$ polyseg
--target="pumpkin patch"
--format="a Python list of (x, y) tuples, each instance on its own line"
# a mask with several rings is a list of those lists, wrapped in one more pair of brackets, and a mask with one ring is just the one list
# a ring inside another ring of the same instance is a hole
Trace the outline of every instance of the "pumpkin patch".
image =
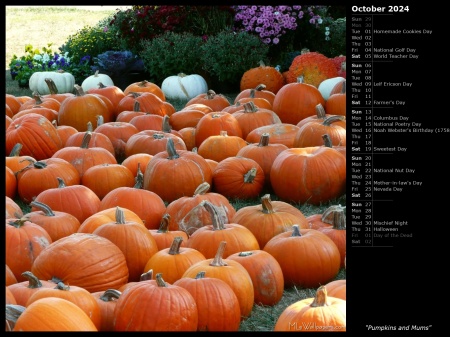
[[(312, 230), (312, 212), (345, 196), (346, 157), (333, 147), (345, 145), (345, 86), (337, 93), (332, 93), (333, 85), (343, 81), (330, 59), (312, 52), (293, 60), (287, 83), (278, 68), (261, 65), (242, 74), (239, 91), (230, 96), (209, 88), (205, 78), (197, 74), (169, 76), (159, 83), (143, 79), (128, 84), (123, 91), (106, 75), (97, 72), (78, 85), (63, 86), (63, 79), (49, 75), (36, 84), (47, 88), (23, 102), (9, 95), (6, 114), (11, 120), (6, 131), (7, 168), (7, 202), (6, 221), (8, 234), (33, 227), (41, 239), (19, 244), (20, 239), (9, 239), (7, 267), (11, 270), (8, 286), (28, 280), (27, 288), (53, 286), (53, 294), (64, 295), (82, 288), (80, 298), (88, 293), (93, 317), (88, 318), (83, 310), (75, 310), (69, 298), (49, 300), (43, 291), (29, 303), (35, 322), (25, 323), (27, 308), (23, 300), (15, 304), (25, 307), (7, 307), (7, 312), (24, 315), (15, 326), (37, 330), (47, 318), (34, 310), (41, 307), (65, 310), (79, 321), (83, 330), (112, 331), (237, 331), (257, 312), (270, 306), (276, 331), (285, 329), (295, 288), (317, 292), (314, 302), (335, 305), (333, 295), (324, 300), (323, 283), (332, 295), (333, 281), (346, 278), (345, 215), (335, 216), (334, 225)], [(51, 311), (54, 315), (73, 328), (67, 314)], [(19, 252), (37, 246), (27, 260)], [(334, 146), (324, 146), (323, 133), (327, 135)], [(345, 313), (345, 298), (335, 304)], [(30, 129), (23, 137), (15, 134), (26, 130)], [(62, 128), (71, 128), (64, 137)]]

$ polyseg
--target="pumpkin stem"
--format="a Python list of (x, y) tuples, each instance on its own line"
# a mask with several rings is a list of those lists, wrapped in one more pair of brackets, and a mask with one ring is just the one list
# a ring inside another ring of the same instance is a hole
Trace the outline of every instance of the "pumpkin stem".
[(25, 215), (19, 219), (7, 219), (7, 224), (8, 224), (17, 228), (21, 228), (24, 225), (26, 221), (29, 221), (29, 215)]
[(324, 146), (327, 147), (328, 147), (332, 148), (333, 146), (331, 138), (328, 134), (324, 134), (323, 136), (322, 134), (322, 138), (324, 142)]
[(346, 207), (345, 206), (337, 205), (332, 205), (326, 209), (322, 215), (321, 220), (323, 222), (332, 225), (334, 225), (334, 213), (342, 213), (345, 217), (344, 211)]
[(45, 78), (44, 80), (46, 83), (48, 87), (51, 96), (52, 95), (56, 95), (58, 94), (58, 90), (56, 85), (53, 80), (54, 79), (49, 78)]
[(240, 252), (238, 255), (238, 256), (243, 257), (249, 256), (253, 255), (253, 252), (249, 251), (245, 251), (247, 252)]
[(326, 120), (324, 120), (322, 123), (322, 125), (326, 126), (330, 126), (333, 122), (340, 121), (341, 121), (345, 120), (345, 116), (339, 115), (334, 115), (324, 119)]
[(344, 212), (336, 212), (338, 211), (334, 212), (333, 221), (333, 229), (340, 230), (346, 230), (346, 217)]
[(219, 245), (218, 249), (214, 258), (210, 264), (210, 266), (227, 266), (228, 264), (222, 260), (224, 259), (222, 258), (225, 250), (226, 242), (227, 241), (221, 241)]
[(92, 132), (93, 132), (93, 126), (91, 122), (89, 120), (87, 123), (87, 131)]
[(98, 83), (98, 88), (101, 89), (108, 87), (106, 86), (101, 82)]
[(265, 89), (266, 89), (266, 85), (264, 84), (260, 84), (256, 86), (255, 89), (257, 91), (261, 91)]
[(14, 304), (7, 304), (5, 313), (6, 315), (5, 317), (7, 325), (8, 325), (9, 331), (12, 331), (17, 321), (21, 314), (25, 311), (26, 307), (20, 305)]
[(169, 115), (165, 115), (163, 118), (162, 125), (162, 131), (165, 133), (170, 133), (172, 131), (172, 127), (169, 122), (170, 117)]
[(101, 300), (105, 302), (109, 302), (118, 299), (122, 293), (118, 290), (114, 289), (108, 289), (98, 298)]
[(135, 112), (140, 112), (140, 102), (136, 100), (134, 101), (133, 110)]
[(155, 277), (157, 285), (160, 287), (167, 287), (167, 285), (165, 281), (164, 281), (162, 277), (162, 273), (157, 273)]
[(104, 124), (104, 119), (103, 115), (98, 115), (97, 120), (97, 127), (103, 124)]
[(58, 188), (62, 188), (66, 187), (65, 183), (63, 179), (59, 177), (57, 177), (58, 184)]
[(169, 227), (170, 219), (171, 217), (169, 213), (165, 213), (162, 217), (159, 228), (157, 231), (157, 233), (168, 233), (169, 231)]
[(220, 136), (227, 137), (228, 135), (226, 130), (220, 130)]
[(258, 111), (258, 107), (255, 105), (253, 101), (250, 101), (243, 104), (244, 109), (244, 113), (254, 113)]
[(28, 280), (28, 284), (27, 288), (30, 289), (41, 288), (42, 286), (42, 284), (40, 280), (30, 271), (26, 271), (20, 274)]
[(66, 285), (61, 281), (57, 283), (55, 288), (54, 289), (62, 290), (67, 291), (71, 290), (69, 285)]
[(298, 236), (302, 236), (302, 234), (300, 232), (299, 225), (297, 224), (295, 224), (292, 226), (293, 232), (291, 236), (292, 237)]
[(318, 104), (317, 104), (315, 108), (317, 119), (325, 119), (326, 117), (326, 112), (322, 104), (320, 103)]
[(270, 194), (265, 194), (265, 195), (261, 197), (261, 201), (262, 211), (264, 214), (272, 214), (276, 212), (273, 210), (273, 206), (271, 202)]
[(316, 294), (313, 301), (310, 305), (312, 307), (319, 307), (328, 306), (327, 299), (327, 291), (325, 286), (323, 285), (317, 289)]
[(262, 134), (260, 138), (260, 143), (259, 141), (258, 147), (264, 147), (269, 145), (270, 135), (270, 134), (266, 132)]
[(199, 204), (202, 206), (207, 210), (212, 220), (212, 224), (213, 230), (221, 230), (225, 229), (224, 223), (225, 224), (224, 220), (220, 217), (219, 216), (216, 206), (209, 201), (205, 200), (204, 200)]
[(257, 170), (255, 167), (252, 167), (244, 176), (244, 183), (252, 183), (256, 176)]
[(86, 95), (86, 94), (81, 86), (77, 84), (74, 85), (75, 91), (77, 96), (82, 96)]
[(80, 148), (84, 149), (88, 149), (90, 140), (91, 140), (92, 136), (92, 132), (88, 130), (89, 131), (86, 131), (83, 137), (82, 142), (80, 146)]
[(141, 163), (139, 162), (138, 164), (136, 177), (135, 178), (135, 183), (134, 188), (138, 189), (142, 189), (143, 188), (144, 176), (140, 168)]
[(198, 186), (194, 192), (194, 196), (199, 195), (204, 195), (210, 188), (210, 184), (207, 182), (203, 182)]
[(29, 204), (39, 209), (44, 212), (45, 216), (55, 216), (55, 214), (52, 210), (47, 204), (37, 201), (33, 201)]
[(172, 255), (176, 255), (180, 254), (180, 247), (182, 243), (183, 239), (181, 236), (176, 236), (178, 237), (175, 237), (169, 249), (168, 254)]
[(205, 98), (208, 99), (214, 99), (214, 98), (216, 95), (215, 91), (214, 91), (210, 89), (211, 90), (208, 90)]
[(195, 278), (196, 279), (206, 278), (205, 277), (205, 271), (201, 271), (199, 272), (198, 272)]
[(168, 159), (171, 160), (173, 160), (179, 158), (179, 156), (175, 148), (174, 142), (172, 138), (168, 138), (166, 146), (166, 151), (167, 151), (169, 155)]
[(12, 149), (9, 155), (9, 157), (16, 157), (20, 156), (20, 151), (22, 150), (23, 146), (24, 145), (20, 143), (16, 143)]
[(142, 274), (141, 273), (140, 280), (141, 281), (151, 280), (153, 277), (153, 269), (151, 269), (146, 272)]
[(115, 216), (116, 220), (115, 224), (126, 224), (125, 215), (123, 209), (118, 206), (116, 206)]

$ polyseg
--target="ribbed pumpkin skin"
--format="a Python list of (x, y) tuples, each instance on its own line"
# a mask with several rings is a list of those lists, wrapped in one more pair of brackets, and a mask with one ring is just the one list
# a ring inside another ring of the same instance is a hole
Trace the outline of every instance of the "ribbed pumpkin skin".
[(317, 204), (331, 200), (340, 196), (344, 193), (346, 186), (346, 158), (343, 154), (332, 148), (323, 147), (291, 148), (280, 153), (276, 158), (272, 166), (270, 176), (272, 187), (276, 195), (286, 201), (293, 202)]
[(247, 70), (243, 75), (240, 81), (240, 89), (241, 91), (254, 88), (261, 84), (265, 84), (267, 92), (268, 90), (276, 94), (285, 83), (284, 77), (276, 68), (269, 66), (263, 65), (259, 65), (261, 66)]
[(257, 238), (260, 248), (263, 249), (267, 242), (276, 235), (291, 229), (294, 224), (298, 224), (300, 228), (308, 228), (308, 224), (307, 220), (301, 211), (292, 205), (282, 201), (270, 201), (270, 195), (266, 195), (261, 198), (261, 204), (245, 206), (238, 210), (233, 217), (231, 222), (240, 224), (250, 230), (254, 235)]
[(49, 280), (56, 277), (66, 284), (79, 286), (84, 288), (90, 292), (94, 292), (104, 290), (111, 288), (115, 289), (128, 282), (129, 274), (125, 257), (121, 250), (113, 243), (107, 239), (94, 234), (76, 233), (56, 241), (40, 254), (40, 258), (35, 260), (31, 270), (34, 275), (40, 279)]
[(22, 274), (30, 269), (39, 255), (52, 243), (52, 239), (45, 229), (36, 224), (26, 220), (23, 218), (21, 219), (12, 218), (6, 219), (5, 240), (5, 262), (11, 270), (16, 278), (19, 282), (27, 280)]
[(114, 331), (197, 331), (198, 317), (197, 305), (191, 294), (185, 289), (181, 287), (166, 283), (166, 287), (158, 286), (155, 280), (139, 281), (122, 293), (117, 302), (114, 314), (115, 318)]
[(212, 258), (197, 263), (193, 265), (184, 273), (182, 277), (187, 277), (194, 278), (200, 271), (205, 271), (205, 275), (209, 275), (211, 277), (220, 279), (227, 283), (234, 291), (239, 301), (241, 316), (241, 320), (244, 319), (250, 315), (254, 304), (254, 295), (253, 284), (250, 276), (246, 269), (238, 262), (227, 259), (220, 260), (228, 265), (224, 266), (210, 265), (216, 260)]
[(278, 303), (282, 298), (284, 290), (284, 279), (282, 270), (279, 264), (273, 256), (262, 250), (254, 250), (250, 251), (245, 251), (232, 254), (227, 259), (239, 262), (248, 272), (252, 279), (254, 291), (255, 304), (272, 306)]
[(263, 250), (274, 256), (280, 265), (283, 271), (284, 283), (285, 288), (296, 285), (306, 288), (315, 288), (333, 279), (339, 271), (340, 267), (340, 254), (338, 249), (334, 242), (324, 234), (314, 229), (297, 229), (301, 235), (292, 236), (296, 229), (284, 232), (277, 235), (267, 242)]
[(320, 288), (316, 292), (325, 291), (324, 304), (317, 305), (317, 293), (315, 298), (307, 298), (296, 302), (288, 306), (279, 316), (274, 327), (274, 331), (307, 332), (342, 332), (346, 331), (346, 301), (339, 298), (332, 297), (326, 295), (326, 290)]
[(114, 243), (123, 253), (127, 262), (129, 274), (129, 281), (139, 281), (140, 277), (147, 262), (152, 256), (158, 252), (158, 248), (156, 242), (153, 237), (145, 227), (133, 221), (128, 221), (126, 219), (122, 223), (118, 223), (117, 220), (100, 226), (92, 233), (98, 235), (107, 239)]
[(61, 158), (48, 158), (34, 163), (17, 175), (18, 181), (18, 193), (21, 200), (29, 204), (42, 192), (48, 189), (58, 187), (58, 177), (64, 180), (66, 186), (77, 185), (81, 183), (80, 175), (77, 169), (72, 164)]
[(35, 113), (29, 113), (13, 121), (6, 130), (5, 142), (6, 148), (6, 153), (10, 153), (14, 146), (18, 143), (22, 143), (21, 156), (30, 156), (37, 160), (41, 160), (49, 158), (56, 152), (62, 148), (62, 142), (56, 129), (50, 121), (45, 117)]
[(272, 109), (279, 117), (283, 123), (289, 123), (295, 125), (300, 121), (305, 118), (315, 114), (316, 112), (316, 105), (320, 103), (325, 107), (325, 101), (318, 89), (312, 85), (296, 82), (298, 83), (290, 83), (283, 86), (276, 94), (273, 104)]
[(70, 97), (64, 100), (59, 108), (58, 121), (58, 125), (67, 125), (72, 126), (80, 132), (87, 131), (88, 125), (88, 121), (92, 123), (94, 130), (97, 126), (97, 120), (99, 115), (103, 116), (105, 122), (112, 122), (114, 117), (112, 112), (101, 98), (95, 94), (83, 94), (80, 96)]
[[(200, 183), (206, 182), (212, 185), (212, 174), (209, 165), (204, 158), (197, 153), (185, 150), (180, 150), (176, 151), (172, 146), (171, 152), (163, 151), (155, 154), (148, 164), (144, 176), (144, 189), (149, 190), (159, 195), (164, 201), (171, 202), (181, 197), (193, 194)], [(171, 144), (173, 143), (170, 138)]]
[(249, 143), (258, 143), (262, 134), (267, 133), (270, 135), (269, 144), (282, 144), (290, 148), (294, 147), (293, 144), (295, 135), (299, 129), (297, 126), (289, 123), (283, 123), (279, 124), (273, 124), (259, 127), (253, 130), (247, 135), (246, 140)]
[(163, 200), (155, 193), (141, 188), (129, 187), (119, 187), (113, 190), (112, 190), (102, 199), (99, 207), (99, 211), (118, 206), (128, 209), (136, 213), (141, 218), (147, 229), (155, 229), (159, 227), (161, 218), (166, 211), (166, 207)]
[(100, 309), (94, 297), (85, 289), (81, 287), (75, 286), (68, 286), (66, 290), (61, 289), (59, 286), (51, 288), (49, 287), (45, 287), (38, 291), (32, 294), (29, 298), (26, 305), (27, 307), (40, 299), (49, 297), (53, 297), (62, 298), (67, 300), (75, 304), (83, 310), (86, 314), (93, 322), (97, 329), (99, 329), (101, 325), (101, 316)]
[(198, 331), (238, 331), (241, 319), (240, 312), (239, 301), (232, 288), (222, 280), (217, 278), (205, 277), (197, 278), (184, 277), (173, 283), (176, 285), (185, 288), (193, 296), (196, 301), (199, 315), (198, 326)]
[(75, 304), (67, 300), (53, 297), (47, 297), (39, 300), (30, 305), (19, 318), (17, 321), (13, 331), (53, 331), (57, 332), (66, 331), (98, 331), (92, 320), (88, 317), (84, 311)]
[(327, 290), (327, 295), (333, 297), (342, 298), (340, 299), (346, 300), (346, 281), (345, 279), (343, 280), (335, 280), (325, 284), (325, 286)]
[[(98, 196), (90, 189), (83, 185), (70, 185), (72, 186), (67, 186), (48, 189), (42, 192), (36, 197), (35, 201), (41, 202), (48, 205), (51, 208), (56, 211), (60, 211), (69, 213), (76, 217), (81, 223), (99, 210), (100, 200)], [(39, 209), (33, 206), (31, 211), (36, 211)]]

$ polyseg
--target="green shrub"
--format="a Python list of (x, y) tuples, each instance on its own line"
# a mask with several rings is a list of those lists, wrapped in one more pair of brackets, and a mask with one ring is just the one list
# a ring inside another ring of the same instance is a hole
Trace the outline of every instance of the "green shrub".
[(203, 42), (201, 37), (188, 33), (181, 33), (165, 32), (164, 34), (151, 40), (145, 40), (141, 42), (142, 50), (139, 55), (143, 62), (145, 68), (155, 82), (160, 82), (167, 77), (175, 75), (181, 72), (188, 74), (194, 74), (201, 71), (202, 64), (200, 48)]
[(213, 36), (210, 36), (207, 40), (201, 47), (200, 53), (204, 69), (207, 72), (213, 77), (217, 78), (221, 82), (232, 82), (239, 81), (244, 73), (248, 70), (257, 66), (261, 60), (266, 62), (269, 47), (265, 44), (256, 36), (243, 31), (235, 32), (229, 30), (225, 30)]
[(71, 57), (73, 62), (78, 62), (87, 55), (90, 55), (91, 60), (99, 54), (109, 50), (123, 50), (123, 46), (120, 39), (117, 39), (114, 32), (108, 29), (104, 21), (101, 21), (93, 27), (87, 26), (78, 31), (74, 34), (69, 36), (65, 44), (59, 48), (62, 53), (68, 52)]

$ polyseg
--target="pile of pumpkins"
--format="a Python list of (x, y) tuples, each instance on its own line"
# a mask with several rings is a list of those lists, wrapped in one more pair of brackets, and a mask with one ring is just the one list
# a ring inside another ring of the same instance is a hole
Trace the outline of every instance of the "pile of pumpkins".
[[(345, 77), (324, 78), (317, 86), (305, 82), (303, 75), (273, 91), (266, 89), (273, 81), (272, 77), (261, 75), (254, 87), (242, 89), (231, 104), (224, 95), (207, 88), (202, 76), (179, 74), (166, 79), (161, 87), (145, 80), (131, 84), (123, 91), (97, 72), (80, 85), (73, 84), (70, 91), (60, 74), (49, 74), (30, 84), (37, 88), (33, 97), (6, 95), (6, 211), (7, 329), (17, 331), (203, 331), (237, 331), (242, 321), (249, 317), (255, 305), (275, 305), (281, 300), (285, 287), (317, 288), (316, 295), (287, 307), (276, 323), (274, 331), (306, 329), (302, 322), (311, 322), (319, 329), (345, 330), (345, 280), (332, 281), (346, 264), (345, 206), (335, 205), (322, 214), (306, 216), (293, 205), (307, 203), (317, 205), (344, 196), (346, 183)], [(235, 199), (260, 199), (260, 204), (235, 209), (230, 202)], [(185, 106), (177, 111), (167, 98), (186, 100)], [(31, 207), (26, 215), (15, 199)], [(266, 71), (267, 66), (261, 65), (256, 70)], [(271, 201), (271, 193), (280, 200)]]

